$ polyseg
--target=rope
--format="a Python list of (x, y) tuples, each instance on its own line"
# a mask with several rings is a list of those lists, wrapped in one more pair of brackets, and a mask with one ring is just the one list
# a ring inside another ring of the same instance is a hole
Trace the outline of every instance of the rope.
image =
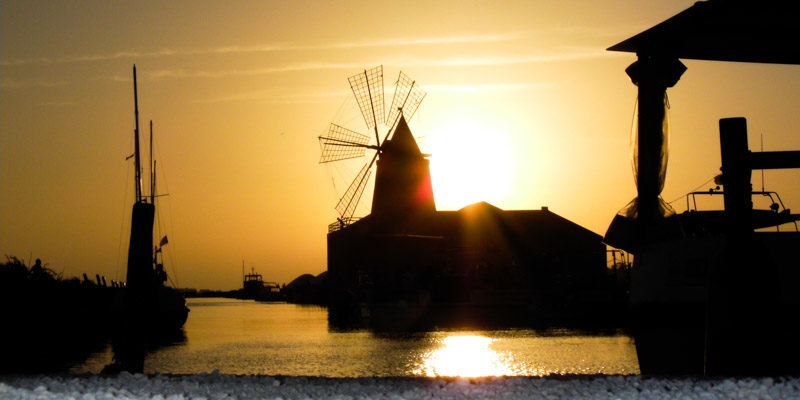
[(711, 182), (715, 180), (715, 176), (714, 176), (709, 179), (696, 187), (688, 192), (669, 202), (667, 203), (671, 204), (683, 198), (688, 195), (688, 193), (697, 191), (699, 189)]

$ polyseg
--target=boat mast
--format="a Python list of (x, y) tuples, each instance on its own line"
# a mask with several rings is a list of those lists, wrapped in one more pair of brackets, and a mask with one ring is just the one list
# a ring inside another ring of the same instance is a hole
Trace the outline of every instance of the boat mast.
[[(764, 169), (761, 169), (761, 191), (763, 192), (765, 191), (764, 186), (765, 188), (765, 173)], [(763, 133), (761, 133), (760, 142), (760, 151), (763, 152), (764, 148)]]
[(152, 176), (152, 185), (151, 200), (151, 204), (155, 205), (154, 199), (155, 200), (156, 182), (156, 161), (154, 160), (152, 165), (153, 169)]
[(135, 147), (134, 160), (135, 158), (135, 202), (137, 203), (142, 201), (142, 184), (141, 171), (140, 158), (139, 135), (139, 120), (138, 97), (136, 67), (134, 63), (133, 68), (133, 81), (134, 91), (135, 113), (135, 129), (134, 133)]
[(155, 189), (155, 162), (153, 158), (153, 122), (151, 119), (149, 124), (150, 132), (150, 142), (149, 146), (150, 156), (149, 158), (150, 162), (150, 203), (154, 205)]

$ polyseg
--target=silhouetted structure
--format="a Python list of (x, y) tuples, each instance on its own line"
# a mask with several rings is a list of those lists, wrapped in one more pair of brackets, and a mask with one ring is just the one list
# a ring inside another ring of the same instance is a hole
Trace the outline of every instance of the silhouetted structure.
[(284, 286), (281, 292), (288, 302), (298, 304), (327, 305), (329, 300), (329, 291), (328, 272), (326, 271), (316, 276), (309, 274), (304, 274), (294, 279), (288, 284)]
[[(399, 73), (389, 115), (385, 118), (384, 105), (383, 68), (378, 66), (349, 77), (349, 81), (367, 127), (375, 132), (376, 145), (369, 145), (370, 137), (332, 123), (326, 136), (319, 137), (322, 152), (320, 163), (334, 162), (364, 156), (367, 149), (375, 150), (375, 154), (361, 169), (337, 204), (336, 209), (340, 214), (336, 224), (331, 225), (331, 229), (343, 228), (353, 222), (353, 215), (371, 175), (373, 165), (379, 165), (373, 199), (373, 211), (379, 214), (390, 213), (400, 213), (435, 210), (427, 158), (421, 153), (406, 124), (405, 116), (411, 118), (426, 94), (416, 83), (403, 73)], [(379, 125), (389, 125), (381, 142)], [(410, 196), (403, 191), (407, 189), (416, 191)], [(395, 138), (388, 140), (393, 131)]]
[(133, 74), (135, 117), (135, 128), (134, 132), (135, 200), (132, 210), (131, 230), (127, 268), (127, 281), (122, 302), (121, 319), (117, 337), (114, 344), (115, 364), (109, 367), (110, 370), (122, 369), (131, 372), (142, 372), (145, 352), (149, 343), (155, 343), (166, 337), (172, 337), (179, 333), (188, 316), (188, 309), (182, 296), (171, 288), (164, 286), (166, 275), (162, 265), (159, 271), (157, 256), (163, 245), (167, 243), (166, 236), (160, 243), (159, 247), (154, 246), (153, 233), (155, 210), (155, 179), (154, 162), (152, 156), (152, 122), (151, 125), (151, 169), (150, 174), (151, 192), (149, 201), (142, 191), (142, 173), (140, 161), (138, 99), (136, 69), (134, 65)]
[[(372, 328), (409, 329), (448, 325), (528, 325), (613, 326), (610, 316), (625, 302), (613, 289), (613, 281), (606, 268), (606, 250), (600, 236), (543, 208), (539, 210), (504, 211), (487, 203), (477, 203), (457, 211), (436, 211), (427, 157), (420, 151), (401, 110), (382, 143), (370, 147), (330, 136), (323, 138), (323, 163), (338, 145), (350, 149), (355, 145), (376, 149), (377, 169), (371, 214), (354, 222), (347, 213), (328, 228), (328, 275), (331, 291), (330, 311), (333, 323), (366, 320)], [(377, 117), (368, 111), (363, 114), (369, 126)], [(363, 169), (355, 181), (362, 184)]]
[(796, 20), (787, 3), (773, 2), (767, 3), (713, 0), (698, 3), (660, 24), (614, 46), (608, 50), (635, 52), (639, 59), (626, 70), (639, 89), (636, 167), (638, 197), (615, 217), (605, 237), (607, 243), (631, 252), (635, 255), (631, 284), (632, 326), (642, 373), (749, 374), (782, 374), (799, 372), (800, 345), (792, 333), (795, 317), (800, 309), (800, 279), (799, 264), (800, 232), (754, 232), (756, 228), (771, 227), (800, 218), (776, 207), (769, 210), (753, 210), (750, 176), (752, 169), (781, 168), (800, 168), (800, 152), (750, 152), (747, 147), (746, 123), (743, 118), (720, 119), (720, 139), (722, 158), (720, 182), (724, 187), (725, 212), (692, 211), (677, 216), (658, 196), (664, 183), (666, 167), (666, 88), (675, 85), (685, 69), (678, 58), (709, 60), (800, 64), (800, 48), (796, 43)]
[[(333, 293), (332, 312), (358, 313), (380, 322), (412, 327), (454, 324), (545, 326), (549, 325), (599, 327), (615, 326), (619, 321), (614, 318), (624, 302), (624, 293), (616, 291), (605, 266), (605, 249), (600, 236), (546, 209), (505, 211), (484, 202), (474, 204), (457, 211), (434, 211), (411, 220), (388, 216), (382, 218), (374, 213), (341, 230), (328, 234), (328, 267)], [(403, 310), (409, 310), (408, 321), (395, 320)]]

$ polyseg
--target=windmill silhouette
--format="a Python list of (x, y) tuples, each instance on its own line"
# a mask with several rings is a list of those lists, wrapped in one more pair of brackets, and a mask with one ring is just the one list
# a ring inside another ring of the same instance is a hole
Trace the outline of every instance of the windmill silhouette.
[[(371, 175), (373, 166), (378, 165), (373, 202), (373, 213), (383, 210), (403, 210), (405, 203), (421, 203), (433, 205), (432, 193), (426, 155), (420, 152), (405, 120), (412, 117), (426, 94), (416, 83), (401, 71), (395, 84), (395, 89), (388, 116), (385, 112), (383, 77), (383, 66), (378, 66), (349, 77), (348, 80), (368, 130), (374, 131), (375, 143), (371, 144), (371, 136), (331, 123), (327, 135), (319, 137), (321, 152), (320, 164), (366, 156), (368, 149), (375, 153), (362, 167), (338, 202), (335, 208), (339, 214), (337, 224), (331, 225), (332, 229), (342, 228), (354, 222), (353, 216)], [(431, 195), (421, 201), (417, 198), (424, 197), (427, 192)], [(407, 194), (397, 196), (398, 192)], [(409, 198), (404, 203), (403, 197)]]

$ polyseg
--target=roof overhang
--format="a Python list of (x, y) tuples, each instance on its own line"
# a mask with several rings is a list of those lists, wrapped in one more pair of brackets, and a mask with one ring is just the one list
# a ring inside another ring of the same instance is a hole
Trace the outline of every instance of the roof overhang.
[(800, 25), (796, 14), (793, 10), (794, 2), (768, 0), (763, 2), (734, 0), (711, 0), (698, 3), (649, 29), (606, 49), (612, 51), (633, 52), (640, 56), (648, 56), (704, 60), (791, 64), (800, 64)]

